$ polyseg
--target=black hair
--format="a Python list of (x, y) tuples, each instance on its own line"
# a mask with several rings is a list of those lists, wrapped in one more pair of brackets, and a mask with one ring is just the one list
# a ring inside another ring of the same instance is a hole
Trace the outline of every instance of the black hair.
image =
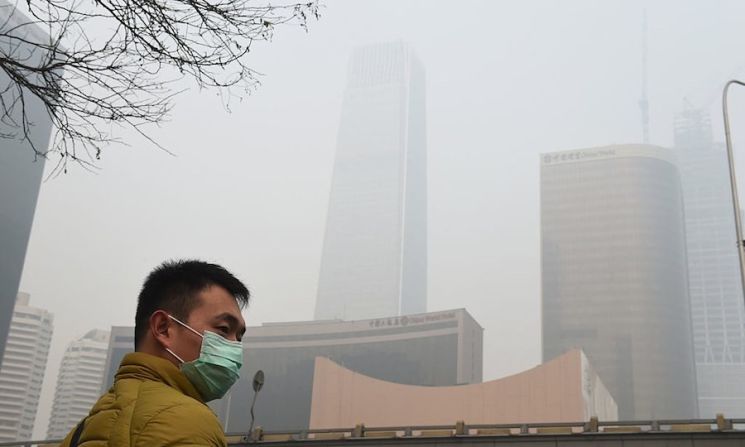
[(148, 329), (150, 316), (156, 311), (161, 309), (167, 311), (180, 320), (186, 321), (190, 313), (198, 305), (198, 293), (211, 286), (220, 286), (234, 296), (241, 309), (247, 305), (251, 294), (245, 285), (222, 266), (195, 260), (165, 261), (150, 273), (144, 283), (139, 295), (135, 319), (135, 348), (139, 347)]

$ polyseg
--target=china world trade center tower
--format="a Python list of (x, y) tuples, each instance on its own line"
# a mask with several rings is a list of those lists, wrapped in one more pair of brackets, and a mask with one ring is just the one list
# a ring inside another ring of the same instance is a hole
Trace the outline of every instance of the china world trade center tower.
[(425, 79), (423, 67), (410, 48), (405, 43), (386, 43), (362, 47), (354, 51), (349, 64), (347, 84), (344, 94), (322, 255), (315, 315), (316, 320), (336, 319), (353, 320), (426, 312), (427, 274), (427, 190), (425, 100)]

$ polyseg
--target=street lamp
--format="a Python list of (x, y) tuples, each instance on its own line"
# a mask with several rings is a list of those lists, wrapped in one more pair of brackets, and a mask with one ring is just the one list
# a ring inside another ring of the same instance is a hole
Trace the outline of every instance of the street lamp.
[(257, 396), (259, 392), (262, 388), (266, 379), (262, 370), (258, 370), (255, 374), (252, 383), (254, 394), (250, 409), (251, 423), (250, 421), (249, 435), (251, 439), (255, 441), (254, 436), (254, 408)]
[(730, 131), (727, 98), (729, 87), (734, 84), (745, 86), (744, 82), (737, 80), (730, 80), (724, 85), (722, 102), (726, 144), (731, 188), (735, 221), (736, 232), (742, 289), (745, 297), (745, 241), (743, 238), (741, 224), (741, 218), (736, 179)]

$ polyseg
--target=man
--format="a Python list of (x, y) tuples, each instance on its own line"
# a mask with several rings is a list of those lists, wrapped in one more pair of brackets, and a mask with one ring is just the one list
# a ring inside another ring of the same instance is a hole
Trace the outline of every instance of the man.
[(240, 311), (249, 301), (249, 292), (245, 285), (219, 265), (190, 260), (164, 263), (149, 274), (139, 295), (135, 321), (135, 352), (125, 355), (111, 388), (94, 406), (90, 413), (65, 439), (61, 445), (89, 447), (100, 446), (227, 446), (226, 438), (218, 419), (205, 402), (222, 397), (237, 379), (242, 360), (241, 338), (246, 328)]

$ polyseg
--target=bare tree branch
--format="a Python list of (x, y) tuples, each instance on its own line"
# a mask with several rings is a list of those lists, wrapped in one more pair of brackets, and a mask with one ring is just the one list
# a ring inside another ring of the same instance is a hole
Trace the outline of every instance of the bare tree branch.
[[(193, 79), (200, 88), (209, 88), (241, 96), (247, 94), (259, 84), (259, 73), (247, 65), (247, 57), (254, 41), (269, 41), (278, 25), (291, 24), (307, 29), (308, 19), (319, 19), (319, 7), (316, 1), (276, 6), (255, 4), (252, 0), (47, 0), (27, 0), (21, 5), (0, 1), (0, 74), (4, 73), (9, 81), (4, 86), (0, 76), (0, 122), (3, 126), (0, 138), (16, 138), (24, 141), (37, 156), (48, 157), (53, 154), (59, 157), (58, 172), (66, 172), (68, 162), (73, 161), (89, 169), (95, 169), (95, 164), (108, 144), (119, 141), (105, 130), (113, 125), (131, 128), (161, 149), (166, 150), (147, 135), (147, 126), (164, 122), (173, 106), (173, 98), (181, 92), (173, 90), (173, 82), (182, 78)], [(37, 146), (30, 137), (33, 125), (27, 110), (29, 97), (36, 98), (44, 107), (53, 124), (52, 141), (49, 148)], [(92, 35), (91, 29), (110, 30), (102, 35)], [(27, 16), (18, 7), (26, 7)]]

